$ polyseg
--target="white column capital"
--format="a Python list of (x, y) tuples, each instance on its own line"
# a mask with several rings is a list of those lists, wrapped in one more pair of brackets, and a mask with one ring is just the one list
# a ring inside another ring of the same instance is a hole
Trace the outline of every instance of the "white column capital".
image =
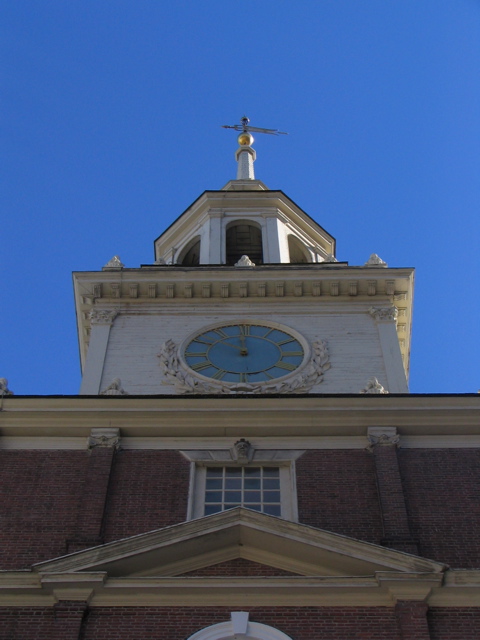
[(376, 322), (396, 322), (398, 314), (398, 310), (396, 306), (382, 308), (378, 307), (370, 307), (369, 314), (373, 317)]
[(370, 444), (368, 449), (372, 449), (376, 446), (399, 446), (400, 438), (396, 427), (381, 427), (376, 426), (368, 428), (367, 436)]
[(88, 448), (92, 449), (96, 447), (112, 447), (116, 449), (119, 447), (120, 439), (120, 428), (92, 428), (90, 435), (87, 440)]
[(90, 311), (89, 317), (92, 324), (112, 325), (118, 313), (117, 309), (108, 310), (104, 309), (97, 309), (95, 308)]

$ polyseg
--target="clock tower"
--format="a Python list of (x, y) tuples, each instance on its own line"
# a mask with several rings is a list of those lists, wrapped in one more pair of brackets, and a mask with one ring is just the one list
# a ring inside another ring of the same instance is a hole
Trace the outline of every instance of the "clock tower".
[(254, 175), (253, 135), (243, 132), (238, 136), (237, 177), (217, 191), (205, 191), (154, 241), (154, 262), (137, 268), (126, 268), (116, 255), (100, 272), (75, 272), (74, 282), (83, 378), (80, 394), (124, 393), (132, 395), (314, 393), (408, 393), (408, 380), (413, 268), (390, 268), (375, 254), (362, 266), (352, 266), (335, 258), (335, 239), (283, 192), (270, 189)]
[(73, 274), (83, 375), (80, 396), (17, 396), (0, 379), (0, 638), (83, 640), (114, 638), (165, 640), (344, 640), (350, 638), (437, 640), (449, 637), (477, 640), (480, 623), (480, 562), (478, 488), (480, 484), (479, 394), (408, 394), (407, 387), (413, 283), (413, 269), (389, 267), (375, 254), (358, 267), (335, 259), (335, 239), (286, 195), (255, 180), (251, 128), (240, 129), (237, 177), (218, 191), (205, 191), (155, 242), (153, 263), (127, 269), (116, 255), (99, 271)]

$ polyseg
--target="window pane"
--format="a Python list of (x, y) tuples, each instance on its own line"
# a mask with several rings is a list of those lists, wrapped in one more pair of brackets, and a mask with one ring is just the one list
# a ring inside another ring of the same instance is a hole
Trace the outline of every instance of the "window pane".
[(244, 485), (245, 489), (260, 489), (261, 487), (261, 482), (260, 478), (245, 478)]
[(277, 467), (264, 467), (263, 470), (263, 474), (264, 478), (278, 478), (279, 476), (279, 468)]
[(225, 494), (225, 501), (228, 502), (236, 502), (240, 503), (241, 501), (241, 491), (226, 491)]
[(219, 505), (206, 504), (205, 506), (205, 510), (204, 511), (205, 515), (208, 515), (222, 511), (222, 507), (223, 506)]
[(220, 491), (206, 491), (206, 497), (205, 495), (206, 502), (222, 502), (222, 492)]
[(207, 478), (218, 477), (222, 477), (223, 475), (223, 469), (221, 468), (209, 467), (211, 468), (207, 468)]
[(279, 479), (271, 479), (265, 478), (263, 482), (263, 487), (265, 490), (272, 489), (279, 489)]
[(248, 467), (244, 469), (245, 477), (260, 477), (261, 473), (261, 468), (259, 467)]
[(263, 498), (264, 502), (272, 503), (273, 502), (280, 502), (280, 492), (278, 491), (266, 491)]
[(228, 477), (241, 477), (242, 475), (242, 468), (232, 467), (226, 467), (225, 470), (225, 475)]
[(206, 489), (222, 489), (222, 478), (208, 478), (207, 476), (206, 485)]
[(261, 492), (259, 491), (245, 491), (244, 496), (244, 501), (247, 502), (261, 502)]
[(265, 504), (267, 505), (264, 505), (263, 512), (266, 514), (278, 516), (282, 515), (281, 514), (281, 509), (280, 505), (274, 505), (276, 504), (269, 505)]
[(242, 479), (240, 478), (231, 478), (227, 477), (225, 480), (225, 488), (228, 489), (236, 489), (240, 490), (242, 487)]

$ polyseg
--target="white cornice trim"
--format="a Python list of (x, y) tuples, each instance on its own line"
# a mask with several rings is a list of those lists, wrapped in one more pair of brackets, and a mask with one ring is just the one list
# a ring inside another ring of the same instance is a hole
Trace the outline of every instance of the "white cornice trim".
[[(248, 438), (292, 438), (299, 439), (366, 437), (369, 426), (396, 427), (406, 446), (428, 446), (431, 442), (417, 438), (434, 437), (448, 438), (445, 443), (454, 446), (475, 446), (477, 441), (470, 438), (480, 436), (480, 395), (428, 396), (362, 395), (356, 396), (286, 396), (220, 397), (86, 396), (64, 397), (5, 397), (0, 415), (0, 433), (3, 437), (88, 438), (93, 423), (98, 427), (118, 427), (122, 438)], [(327, 441), (328, 448), (336, 446), (337, 440)], [(302, 443), (301, 448), (309, 448)]]
[[(38, 577), (37, 583), (28, 585), (25, 580), (25, 572), (8, 572), (7, 581), (0, 573), (0, 606), (22, 607), (33, 606), (52, 607), (59, 598), (89, 601), (89, 607), (147, 606), (233, 606), (237, 607), (262, 606), (371, 606), (394, 607), (397, 596), (407, 600), (425, 600), (430, 606), (455, 607), (480, 607), (480, 571), (450, 570), (444, 574), (444, 583), (440, 585), (440, 577), (429, 573), (403, 574), (394, 573), (360, 577), (272, 577), (249, 578), (241, 577), (217, 578), (179, 577), (107, 578), (104, 572), (50, 574), (46, 573)], [(35, 575), (27, 571), (30, 580)]]

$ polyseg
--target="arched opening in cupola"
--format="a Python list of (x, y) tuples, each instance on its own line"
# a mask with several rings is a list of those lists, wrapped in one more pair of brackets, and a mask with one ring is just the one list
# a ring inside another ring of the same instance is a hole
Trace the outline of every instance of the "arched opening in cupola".
[(200, 263), (200, 237), (196, 236), (181, 250), (177, 263), (183, 266), (198, 266)]
[(260, 225), (249, 221), (236, 221), (228, 225), (226, 233), (226, 265), (233, 265), (238, 262), (243, 255), (247, 255), (255, 264), (263, 264), (263, 254), (262, 231)]
[(312, 261), (308, 251), (299, 239), (292, 235), (288, 235), (288, 245), (289, 251), (290, 263), (297, 264), (308, 263)]

